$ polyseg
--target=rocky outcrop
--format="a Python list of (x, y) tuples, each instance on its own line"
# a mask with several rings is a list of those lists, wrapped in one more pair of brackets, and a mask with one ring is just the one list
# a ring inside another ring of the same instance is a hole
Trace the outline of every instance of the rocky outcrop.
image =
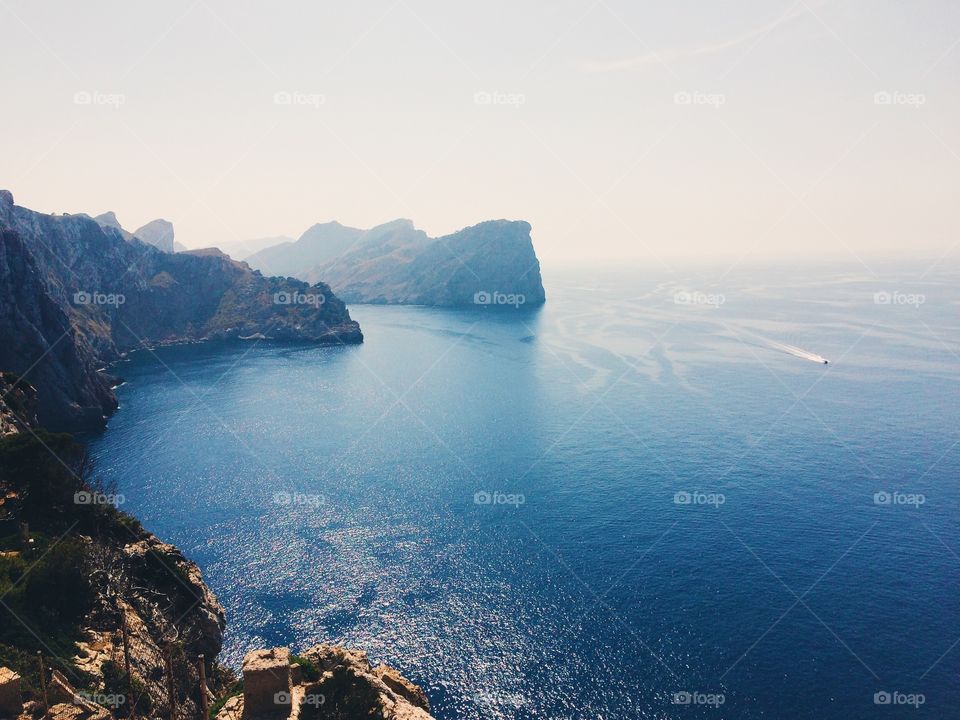
[(175, 252), (174, 229), (172, 223), (163, 219), (156, 219), (138, 229), (132, 233), (134, 237), (165, 252), (171, 253)]
[(295, 665), (290, 663), (291, 655), (287, 648), (278, 648), (253, 651), (246, 656), (243, 666), (243, 693), (228, 700), (217, 716), (217, 720), (246, 720), (263, 717), (311, 720), (322, 718), (377, 718), (383, 720), (432, 720), (429, 703), (423, 691), (392, 668), (384, 665), (372, 666), (364, 652), (331, 645), (318, 645), (303, 652)]
[(321, 343), (361, 343), (360, 327), (351, 319), (344, 303), (324, 283), (311, 284), (290, 278), (268, 277), (221, 254), (163, 252), (134, 238), (128, 242), (117, 228), (99, 223), (84, 215), (51, 216), (15, 206), (8, 191), (0, 194), (0, 334), (6, 341), (0, 348), (0, 367), (24, 375), (40, 392), (39, 420), (49, 428), (79, 429), (100, 427), (117, 406), (111, 388), (116, 380), (97, 370), (129, 350), (168, 343), (256, 336)]
[(116, 215), (113, 211), (108, 211), (93, 218), (102, 228), (111, 228), (119, 232), (124, 239), (128, 241), (132, 240), (133, 235), (122, 227)]
[(38, 424), (37, 415), (37, 398), (36, 389), (13, 373), (5, 372), (0, 372), (0, 438), (10, 435), (21, 433)]
[[(200, 714), (201, 690), (210, 699), (223, 692), (234, 677), (215, 662), (224, 641), (225, 611), (205, 583), (198, 567), (173, 546), (159, 540), (110, 503), (122, 501), (97, 482), (85, 450), (66, 435), (54, 435), (39, 427), (25, 414), (18, 419), (25, 431), (0, 438), (0, 514), (5, 527), (20, 527), (17, 539), (6, 538), (0, 560), (2, 572), (31, 577), (14, 585), (3, 584), (5, 601), (0, 610), (0, 656), (14, 665), (0, 671), (0, 717), (39, 718), (48, 707), (47, 717), (65, 720), (129, 716), (133, 710), (139, 717), (197, 718)], [(28, 408), (30, 391), (20, 382), (8, 386)], [(17, 632), (18, 624), (31, 629), (30, 633)], [(201, 681), (200, 656), (203, 661), (205, 686)], [(37, 650), (44, 670), (40, 678)], [(11, 712), (23, 702), (23, 713)]]
[(530, 235), (531, 227), (527, 222), (499, 220), (485, 222), (442, 237), (431, 239), (408, 220), (397, 220), (365, 231), (332, 223), (315, 226), (298, 241), (269, 248), (249, 257), (247, 263), (266, 271), (284, 273), (311, 282), (324, 280), (347, 302), (413, 304), (444, 306), (480, 305), (517, 307), (541, 305), (545, 299), (539, 264)]

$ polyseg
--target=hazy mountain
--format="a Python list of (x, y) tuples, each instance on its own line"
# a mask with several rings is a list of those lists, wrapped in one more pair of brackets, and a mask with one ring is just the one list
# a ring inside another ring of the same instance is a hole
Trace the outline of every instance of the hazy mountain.
[[(142, 242), (152, 245), (165, 252), (173, 253), (184, 246), (174, 242), (174, 228), (171, 222), (161, 219), (157, 219), (150, 222), (131, 233), (122, 227), (116, 215), (112, 210), (91, 218), (103, 228), (110, 228), (119, 232), (123, 239), (129, 242), (135, 237)], [(90, 217), (84, 214), (78, 214), (84, 217)]]
[(304, 232), (296, 241), (279, 243), (248, 256), (245, 260), (253, 267), (259, 269), (266, 273), (296, 277), (300, 277), (303, 271), (333, 258), (348, 250), (364, 231), (359, 229), (343, 226), (337, 221), (314, 225)]
[(150, 222), (133, 232), (133, 236), (165, 252), (174, 252), (174, 229), (172, 223), (163, 219), (157, 219)]
[(112, 228), (120, 232), (124, 239), (128, 241), (132, 239), (133, 235), (124, 229), (120, 224), (114, 212), (111, 210), (93, 218), (101, 227)]
[(235, 259), (244, 260), (250, 256), (266, 248), (281, 244), (295, 242), (294, 238), (288, 236), (281, 235), (277, 236), (265, 237), (217, 244), (221, 250)]
[(215, 250), (170, 254), (142, 242), (126, 241), (118, 227), (104, 226), (85, 215), (45, 215), (14, 205), (11, 193), (0, 190), (0, 338), (0, 368), (26, 376), (38, 388), (40, 423), (53, 428), (98, 427), (117, 406), (111, 388), (113, 380), (98, 369), (129, 350), (151, 345), (208, 339), (260, 336), (325, 343), (353, 343), (363, 341), (358, 324), (351, 320), (343, 302), (325, 285), (265, 276)]
[[(538, 262), (530, 236), (530, 226), (527, 222), (501, 220), (485, 222), (446, 236), (432, 239), (406, 219), (400, 219), (363, 231), (333, 223), (314, 226), (296, 242), (277, 245), (247, 258), (252, 267), (283, 273), (311, 282), (323, 279), (347, 302), (441, 305), (498, 304), (541, 304), (545, 298)], [(503, 300), (509, 294), (516, 302)]]

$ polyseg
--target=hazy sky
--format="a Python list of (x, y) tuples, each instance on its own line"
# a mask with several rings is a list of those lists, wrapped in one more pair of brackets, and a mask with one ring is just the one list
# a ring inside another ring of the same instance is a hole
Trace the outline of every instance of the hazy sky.
[(0, 186), (11, 189), (18, 203), (42, 211), (98, 213), (113, 209), (128, 230), (159, 216), (174, 222), (179, 241), (195, 248), (278, 234), (298, 235), (313, 222), (331, 220), (364, 227), (407, 216), (430, 234), (443, 234), (491, 217), (529, 220), (540, 256), (548, 261), (810, 252), (866, 255), (884, 250), (941, 254), (960, 238), (960, 4), (954, 0), (656, 0), (497, 1), (251, 2), (220, 0), (145, 2), (49, 2), (0, 0), (0, 93), (3, 97)]

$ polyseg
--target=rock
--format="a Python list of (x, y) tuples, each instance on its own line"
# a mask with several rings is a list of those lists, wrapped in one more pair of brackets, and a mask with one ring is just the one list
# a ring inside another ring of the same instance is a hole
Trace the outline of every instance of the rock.
[(113, 211), (109, 211), (94, 217), (93, 220), (99, 224), (103, 228), (109, 228), (117, 231), (126, 242), (132, 241), (133, 235), (127, 231), (122, 227)]
[(134, 237), (159, 249), (165, 252), (171, 253), (175, 252), (174, 233), (174, 227), (169, 221), (162, 219), (156, 219), (143, 226), (132, 233)]
[(244, 706), (247, 713), (258, 714), (286, 713), (289, 709), (290, 702), (278, 702), (284, 698), (288, 698), (291, 687), (290, 664), (290, 651), (286, 648), (259, 649), (248, 653), (244, 658), (242, 669), (244, 687), (243, 692)]
[(362, 334), (343, 303), (326, 284), (310, 284), (289, 278), (266, 277), (221, 253), (168, 253), (142, 243), (126, 242), (115, 227), (104, 227), (85, 215), (50, 216), (0, 201), (0, 338), (0, 369), (22, 374), (39, 391), (38, 421), (52, 430), (100, 429), (118, 405), (112, 389), (115, 379), (98, 370), (130, 350), (164, 344), (262, 335), (277, 340), (332, 344), (362, 343)]
[(8, 190), (0, 189), (0, 205), (4, 205), (12, 207), (14, 203), (13, 194)]
[(443, 237), (430, 239), (409, 220), (401, 219), (364, 231), (332, 223), (314, 226), (297, 241), (268, 248), (249, 257), (248, 264), (265, 272), (280, 272), (311, 282), (324, 280), (347, 302), (453, 306), (480, 305), (513, 308), (539, 306), (546, 300), (538, 262), (530, 236), (531, 227), (527, 222), (500, 220), (484, 222)]
[(20, 715), (23, 705), (21, 696), (20, 685), (21, 677), (11, 669), (4, 667), (0, 667), (0, 718), (14, 718)]
[(365, 652), (329, 645), (318, 645), (303, 652), (302, 656), (318, 668), (321, 676), (316, 680), (304, 680), (284, 666), (291, 656), (286, 648), (253, 651), (245, 657), (243, 667), (243, 695), (229, 699), (217, 715), (217, 720), (246, 720), (267, 715), (283, 715), (292, 720), (320, 720), (324, 718), (378, 718), (382, 720), (432, 720), (427, 699), (422, 690), (404, 678), (395, 670), (384, 665), (372, 667)]
[(37, 414), (37, 398), (36, 389), (13, 373), (0, 372), (0, 438), (5, 436), (19, 433), (38, 425)]

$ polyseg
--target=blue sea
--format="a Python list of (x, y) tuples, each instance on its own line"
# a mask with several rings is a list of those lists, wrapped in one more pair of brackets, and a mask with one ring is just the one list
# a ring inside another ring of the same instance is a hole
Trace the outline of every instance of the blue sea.
[(197, 562), (227, 610), (229, 627), (222, 661), (236, 668), (249, 648), (334, 642), (361, 648), (425, 687), (437, 718), (738, 718), (960, 718), (960, 273), (954, 265), (825, 265), (621, 269), (545, 272), (548, 300), (543, 309), (352, 306), (367, 340), (359, 347), (322, 347), (261, 341), (203, 344), (137, 352), (114, 369), (127, 380), (118, 392), (122, 407), (92, 446), (100, 475), (118, 482), (127, 509)]

